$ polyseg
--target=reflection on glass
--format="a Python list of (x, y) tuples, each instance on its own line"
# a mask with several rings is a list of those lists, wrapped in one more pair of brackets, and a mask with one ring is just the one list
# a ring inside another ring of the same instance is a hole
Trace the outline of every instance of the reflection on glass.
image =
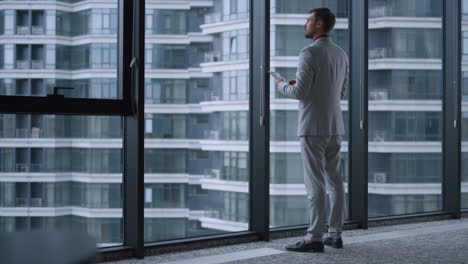
[(42, 5), (42, 9), (32, 8), (28, 1), (16, 1), (0, 11), (0, 37), (11, 40), (0, 44), (0, 95), (19, 96), (38, 96), (42, 97), (53, 93), (53, 88), (57, 86), (74, 88), (70, 90), (63, 90), (58, 92), (68, 97), (118, 99), (117, 84), (117, 39), (118, 19), (117, 0), (102, 2), (92, 1), (47, 1)]
[(368, 75), (369, 119), (369, 150), (368, 159), (369, 198), (368, 211), (370, 217), (437, 211), (441, 209), (441, 186), (442, 164), (441, 150), (442, 128), (441, 100), (442, 96), (442, 65), (441, 18), (442, 2), (437, 0), (407, 0), (403, 1), (379, 0), (369, 0), (369, 71)]
[[(272, 77), (270, 83), (270, 177), (270, 226), (275, 227), (305, 224), (309, 224), (309, 208), (304, 185), (303, 163), (301, 158), (299, 140), (297, 135), (298, 119), (298, 101), (290, 99), (279, 93)], [(310, 39), (304, 38), (304, 25), (309, 15), (308, 11), (314, 8), (327, 7), (336, 15), (336, 23), (331, 35), (332, 40), (347, 52), (349, 48), (348, 29), (348, 10), (347, 1), (333, 0), (297, 0), (293, 1), (279, 0), (271, 0), (270, 58), (272, 71), (276, 71), (289, 80), (295, 79), (299, 52), (303, 48), (312, 43)], [(341, 159), (343, 171), (343, 177), (346, 184), (348, 177), (348, 160), (347, 147), (348, 135), (344, 135), (341, 150)], [(348, 115), (347, 98), (341, 102), (346, 133), (348, 133)]]
[(211, 3), (202, 2), (190, 7), (183, 3), (174, 3), (170, 8), (152, 7), (149, 1), (146, 9), (145, 72), (145, 241), (150, 242), (248, 230), (249, 216), (248, 127), (249, 59), (249, 0), (224, 0)]
[(72, 229), (87, 232), (93, 236), (101, 247), (119, 245), (123, 241), (121, 184), (122, 180), (122, 122), (120, 117), (92, 116), (25, 115), (16, 114), (0, 114), (0, 232), (14, 232), (30, 230)]

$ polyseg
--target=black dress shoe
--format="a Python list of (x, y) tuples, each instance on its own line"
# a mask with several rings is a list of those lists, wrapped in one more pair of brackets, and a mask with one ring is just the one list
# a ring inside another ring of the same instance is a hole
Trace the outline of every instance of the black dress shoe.
[(305, 252), (324, 252), (324, 246), (323, 242), (315, 242), (305, 243), (304, 239), (303, 241), (298, 242), (293, 244), (287, 245), (285, 248), (290, 251)]
[(325, 245), (330, 246), (334, 248), (343, 248), (343, 242), (342, 238), (338, 238), (326, 237), (323, 241)]

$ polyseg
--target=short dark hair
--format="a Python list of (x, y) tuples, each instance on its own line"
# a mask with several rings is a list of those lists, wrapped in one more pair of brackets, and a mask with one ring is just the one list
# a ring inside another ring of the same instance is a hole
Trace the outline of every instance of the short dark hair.
[(329, 33), (333, 28), (335, 24), (336, 20), (335, 16), (331, 11), (329, 8), (315, 8), (309, 11), (310, 14), (315, 13), (315, 16), (317, 20), (322, 20), (324, 24), (324, 31), (327, 33)]

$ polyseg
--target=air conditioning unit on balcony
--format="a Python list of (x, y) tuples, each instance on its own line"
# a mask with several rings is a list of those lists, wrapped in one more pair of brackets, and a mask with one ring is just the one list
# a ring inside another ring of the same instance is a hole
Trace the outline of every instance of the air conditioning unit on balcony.
[(40, 137), (41, 129), (38, 127), (32, 127), (31, 130), (31, 138), (38, 138)]
[(387, 174), (384, 172), (377, 172), (373, 173), (373, 179), (371, 179), (372, 182), (377, 183), (386, 183), (387, 181)]
[(218, 169), (213, 169), (212, 168), (211, 173), (212, 178), (216, 179), (220, 179), (220, 170)]
[(217, 52), (211, 52), (209, 53), (205, 53), (204, 56), (204, 61), (207, 62), (216, 62), (221, 60), (221, 54)]

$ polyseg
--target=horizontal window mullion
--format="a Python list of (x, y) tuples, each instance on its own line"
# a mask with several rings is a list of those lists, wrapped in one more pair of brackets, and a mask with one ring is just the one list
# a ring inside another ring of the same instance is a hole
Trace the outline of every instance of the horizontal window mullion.
[(124, 116), (131, 115), (131, 109), (130, 104), (122, 100), (100, 99), (55, 98), (39, 97), (13, 96), (0, 96), (0, 113), (11, 113), (34, 114), (52, 114), (95, 115), (117, 115)]

